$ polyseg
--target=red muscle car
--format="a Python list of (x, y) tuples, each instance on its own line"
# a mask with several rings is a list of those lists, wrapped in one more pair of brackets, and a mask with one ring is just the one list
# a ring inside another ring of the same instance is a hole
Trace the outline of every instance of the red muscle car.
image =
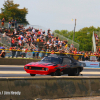
[(63, 74), (68, 74), (68, 76), (78, 76), (79, 74), (83, 69), (83, 63), (79, 62), (76, 60), (70, 57), (66, 56), (58, 56), (54, 54), (51, 55), (46, 57), (44, 57), (41, 61), (37, 62), (33, 62), (29, 63), (24, 66), (24, 70), (32, 76), (35, 76), (36, 74), (47, 75), (55, 76), (59, 76)]

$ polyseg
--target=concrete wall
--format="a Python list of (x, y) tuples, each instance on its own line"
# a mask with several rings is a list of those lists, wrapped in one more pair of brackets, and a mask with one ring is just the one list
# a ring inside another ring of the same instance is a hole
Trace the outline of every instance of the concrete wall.
[[(11, 100), (9, 99), (16, 100), (33, 100), (37, 98), (46, 99), (65, 98), (71, 97), (90, 96), (100, 96), (100, 77), (85, 77), (81, 76), (77, 77), (61, 76), (54, 77), (48, 76), (39, 77), (37, 76), (38, 77), (18, 78), (0, 78), (0, 100)], [(4, 93), (6, 93), (5, 91), (9, 92), (13, 91), (14, 92), (19, 92), (22, 94), (18, 95), (13, 94), (5, 95)], [(2, 92), (2, 90), (3, 91), (3, 95)]]
[(0, 65), (24, 65), (30, 62), (35, 62), (40, 60), (36, 59), (38, 60), (28, 59), (16, 59), (12, 58), (14, 59), (10, 58), (0, 58)]

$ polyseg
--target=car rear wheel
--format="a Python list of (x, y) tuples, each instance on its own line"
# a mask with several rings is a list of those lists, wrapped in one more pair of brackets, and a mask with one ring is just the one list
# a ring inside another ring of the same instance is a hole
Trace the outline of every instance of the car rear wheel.
[(76, 68), (71, 71), (73, 72), (68, 73), (68, 76), (79, 76), (80, 70), (79, 72), (79, 68)]
[(30, 76), (35, 76), (37, 74), (30, 74)]

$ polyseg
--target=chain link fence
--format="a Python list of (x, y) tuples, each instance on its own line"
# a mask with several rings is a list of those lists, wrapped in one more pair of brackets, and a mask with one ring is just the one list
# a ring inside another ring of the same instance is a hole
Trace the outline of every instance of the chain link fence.
[(76, 49), (77, 48), (78, 51), (79, 49), (79, 44), (75, 42), (74, 41), (67, 38), (57, 33), (54, 33), (55, 38), (57, 35), (61, 41), (67, 40), (69, 42), (67, 43), (71, 45), (72, 43)]

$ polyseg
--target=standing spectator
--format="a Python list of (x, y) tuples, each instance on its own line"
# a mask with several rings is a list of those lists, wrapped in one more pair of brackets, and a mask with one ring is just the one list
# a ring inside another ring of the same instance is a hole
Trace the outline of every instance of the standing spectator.
[(26, 57), (26, 53), (24, 52), (26, 52), (26, 48), (24, 48), (26, 47), (22, 48), (22, 55), (21, 53), (22, 58)]
[(39, 57), (42, 58), (44, 57), (44, 50), (43, 47), (39, 54)]
[(72, 48), (73, 50), (74, 46), (73, 43), (72, 45), (71, 43), (70, 48)]
[(9, 21), (8, 26), (10, 30), (11, 27), (11, 20), (9, 18)]
[(2, 33), (2, 29), (0, 27), (0, 33)]
[(11, 39), (11, 46), (15, 46), (15, 41), (14, 37), (12, 38)]
[(84, 57), (86, 61), (89, 60), (89, 56), (87, 50), (84, 56)]
[(16, 52), (16, 58), (21, 56), (21, 52), (20, 54), (21, 51), (19, 47)]
[(16, 47), (13, 47), (12, 50), (12, 58), (15, 57), (16, 53)]
[(33, 59), (35, 56), (35, 47), (32, 49), (33, 53)]
[(100, 61), (100, 51), (98, 51), (98, 55), (97, 58), (98, 56), (97, 60)]
[(37, 49), (36, 47), (35, 51), (36, 49), (35, 56), (37, 59), (39, 55), (39, 50), (40, 52), (39, 48)]
[(12, 26), (14, 29), (14, 19), (12, 19), (11, 24), (12, 22)]
[(15, 20), (15, 29), (17, 29), (17, 20)]
[(2, 28), (4, 28), (4, 24), (5, 20), (4, 17), (1, 21)]

